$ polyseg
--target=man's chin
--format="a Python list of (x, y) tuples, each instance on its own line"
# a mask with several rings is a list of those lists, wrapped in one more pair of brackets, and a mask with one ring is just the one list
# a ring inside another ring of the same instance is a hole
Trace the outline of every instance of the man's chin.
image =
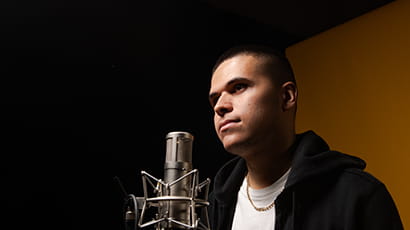
[(244, 143), (237, 136), (233, 135), (228, 135), (224, 137), (222, 141), (224, 147), (226, 151), (232, 154), (239, 155), (240, 155), (241, 150), (243, 150), (241, 143)]

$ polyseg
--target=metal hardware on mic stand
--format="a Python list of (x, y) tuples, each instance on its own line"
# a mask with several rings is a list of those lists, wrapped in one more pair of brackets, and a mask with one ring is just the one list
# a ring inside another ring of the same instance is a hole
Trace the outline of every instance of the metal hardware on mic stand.
[[(145, 171), (141, 171), (144, 197), (137, 197), (132, 194), (127, 194), (118, 179), (117, 179), (125, 196), (124, 215), (125, 225), (126, 229), (133, 230), (153, 227), (157, 230), (174, 229), (187, 229), (210, 230), (207, 208), (209, 206), (208, 197), (210, 179), (208, 178), (199, 184), (199, 174), (197, 169), (192, 169), (192, 148), (193, 136), (187, 132), (169, 132), (166, 137), (166, 160), (164, 166), (164, 180), (156, 178)], [(155, 215), (149, 217), (149, 211), (156, 211)], [(201, 211), (201, 217), (198, 216), (197, 210)], [(153, 189), (152, 193), (147, 192), (149, 188)]]

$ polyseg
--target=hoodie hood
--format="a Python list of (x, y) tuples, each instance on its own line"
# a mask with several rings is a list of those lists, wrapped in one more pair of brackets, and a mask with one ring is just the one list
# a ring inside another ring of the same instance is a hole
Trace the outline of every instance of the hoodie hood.
[[(348, 168), (354, 168), (363, 169), (366, 167), (366, 163), (360, 158), (336, 151), (330, 150), (328, 145), (322, 138), (312, 131), (308, 131), (297, 135), (293, 154), (292, 167), (286, 186), (287, 187), (291, 187), (301, 182), (311, 178)], [(239, 157), (235, 157), (227, 162), (218, 172), (215, 177), (214, 188), (218, 188), (213, 191), (215, 197), (220, 203), (229, 202), (235, 202), (235, 195), (239, 189), (245, 176), (247, 171), (246, 167), (246, 163), (244, 159)]]
[(327, 143), (322, 138), (312, 131), (307, 131), (307, 132), (297, 135), (297, 145), (294, 154), (292, 164), (292, 169), (288, 179), (287, 186), (288, 187), (313, 177), (330, 173), (331, 172), (340, 171), (347, 168), (357, 168), (363, 170), (366, 166), (366, 162), (357, 157), (336, 151), (330, 149)]

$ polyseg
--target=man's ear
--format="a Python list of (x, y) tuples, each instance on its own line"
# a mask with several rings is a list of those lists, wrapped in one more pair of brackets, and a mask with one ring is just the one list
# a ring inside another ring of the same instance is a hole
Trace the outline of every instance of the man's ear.
[(282, 109), (283, 111), (287, 111), (291, 109), (296, 107), (296, 105), (298, 93), (296, 85), (294, 82), (288, 81), (283, 84), (281, 88), (282, 96)]

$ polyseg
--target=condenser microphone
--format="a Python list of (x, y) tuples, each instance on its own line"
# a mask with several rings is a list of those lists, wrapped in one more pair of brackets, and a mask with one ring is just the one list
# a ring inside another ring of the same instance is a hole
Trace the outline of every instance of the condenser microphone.
[[(163, 191), (164, 194), (168, 192), (169, 196), (174, 197), (189, 197), (192, 182), (191, 177), (183, 177), (192, 170), (192, 145), (194, 137), (190, 133), (184, 132), (171, 132), (166, 135), (166, 154), (164, 168), (164, 180), (165, 184), (169, 184), (181, 178), (183, 178), (173, 186), (169, 187), (169, 191)], [(170, 217), (185, 223), (189, 223), (190, 213), (189, 203), (182, 201), (174, 200), (167, 202), (163, 202), (159, 209), (160, 215), (167, 215)], [(171, 223), (167, 226), (163, 226), (169, 228), (180, 228), (175, 224)], [(164, 189), (168, 189), (165, 186)]]
[[(166, 136), (166, 152), (164, 168), (164, 179), (158, 179), (144, 171), (141, 170), (144, 194), (144, 197), (136, 197), (132, 194), (128, 194), (126, 199), (124, 208), (126, 225), (127, 229), (140, 229), (154, 226), (156, 230), (183, 229), (199, 229), (210, 230), (208, 217), (207, 206), (209, 206), (208, 197), (210, 179), (208, 178), (200, 184), (199, 182), (198, 169), (193, 169), (192, 162), (192, 150), (194, 137), (189, 132), (177, 131), (175, 132), (169, 132)], [(154, 216), (149, 216), (148, 212), (153, 209), (156, 211)], [(197, 210), (202, 212), (198, 215)], [(147, 189), (150, 186), (152, 190)]]

